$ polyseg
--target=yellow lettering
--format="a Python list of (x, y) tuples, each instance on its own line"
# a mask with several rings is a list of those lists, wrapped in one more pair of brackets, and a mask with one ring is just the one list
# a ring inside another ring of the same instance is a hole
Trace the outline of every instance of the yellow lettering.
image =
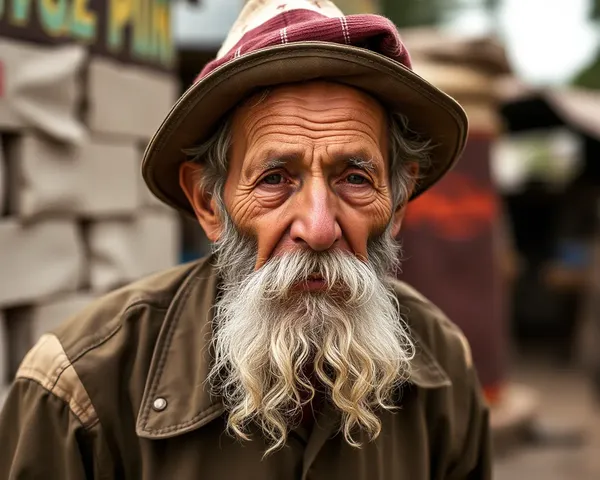
[(48, 34), (53, 37), (57, 37), (63, 35), (65, 31), (68, 9), (67, 0), (39, 0), (39, 6), (40, 22)]
[(71, 29), (74, 35), (75, 36), (89, 42), (94, 39), (96, 35), (96, 29), (97, 19), (96, 14), (88, 9), (88, 0), (74, 0), (73, 9), (73, 13)]
[(150, 33), (151, 11), (151, 7), (148, 0), (135, 0), (134, 28), (133, 26), (134, 33), (131, 45), (133, 56), (143, 59), (148, 57), (151, 51), (151, 47), (150, 43), (152, 39)]
[(13, 0), (12, 4), (12, 8), (11, 23), (18, 26), (24, 26), (29, 18), (31, 10), (31, 0)]
[(108, 45), (111, 50), (121, 50), (123, 46), (123, 31), (126, 25), (130, 22), (132, 13), (132, 0), (109, 0), (108, 31)]
[(154, 45), (159, 62), (166, 66), (170, 66), (173, 59), (170, 18), (170, 13), (169, 6), (164, 0), (160, 0), (154, 5), (153, 20), (153, 36), (155, 40)]

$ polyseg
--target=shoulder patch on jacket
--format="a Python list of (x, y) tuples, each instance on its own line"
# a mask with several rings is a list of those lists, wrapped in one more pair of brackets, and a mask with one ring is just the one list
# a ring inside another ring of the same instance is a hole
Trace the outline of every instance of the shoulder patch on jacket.
[(92, 426), (98, 421), (96, 412), (89, 396), (57, 337), (52, 334), (44, 334), (26, 356), (17, 371), (16, 378), (29, 379), (38, 383), (52, 394), (64, 401), (86, 429)]

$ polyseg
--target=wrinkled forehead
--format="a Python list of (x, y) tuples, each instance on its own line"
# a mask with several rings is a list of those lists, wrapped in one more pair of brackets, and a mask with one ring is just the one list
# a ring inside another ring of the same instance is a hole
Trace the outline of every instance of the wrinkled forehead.
[(387, 144), (387, 112), (375, 98), (356, 88), (328, 81), (312, 81), (303, 83), (283, 85), (255, 92), (238, 107), (233, 116), (233, 127), (238, 136), (243, 135), (245, 141), (250, 141), (271, 128), (277, 128), (280, 132), (293, 131), (300, 120), (309, 126), (310, 137), (317, 138), (331, 134), (345, 134), (350, 138), (355, 137), (356, 142), (371, 139), (376, 146), (383, 147)]

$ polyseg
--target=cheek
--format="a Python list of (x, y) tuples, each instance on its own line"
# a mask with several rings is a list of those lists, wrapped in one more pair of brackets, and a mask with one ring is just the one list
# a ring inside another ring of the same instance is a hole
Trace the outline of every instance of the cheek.
[(288, 229), (289, 223), (285, 202), (280, 200), (281, 194), (248, 194), (237, 192), (226, 201), (227, 208), (233, 222), (241, 232), (252, 237), (257, 241), (258, 253), (255, 268), (260, 268), (269, 259)]
[(285, 208), (279, 208), (262, 215), (254, 221), (254, 225), (255, 237), (257, 241), (257, 256), (255, 268), (257, 269), (264, 265), (267, 261), (279, 252), (288, 249), (293, 249), (293, 243), (288, 234), (291, 222), (290, 214), (288, 215)]
[(225, 188), (225, 201), (228, 211), (235, 222), (239, 224), (241, 228), (250, 229), (257, 219), (270, 212), (284, 205), (289, 198), (293, 193), (294, 187), (292, 184), (272, 185), (246, 185), (242, 184)]
[(252, 196), (253, 200), (264, 213), (280, 207), (294, 194), (294, 187), (290, 184), (283, 184), (285, 185), (272, 186), (264, 186), (254, 189)]
[(373, 203), (377, 201), (377, 191), (373, 188), (367, 185), (358, 186), (349, 184), (336, 185), (336, 193), (343, 201), (345, 203), (357, 209), (368, 209)]
[(381, 196), (363, 207), (359, 207), (346, 205), (340, 211), (339, 219), (343, 234), (351, 251), (360, 256), (367, 257), (367, 248), (369, 239), (383, 233), (388, 225), (392, 216), (391, 201)]

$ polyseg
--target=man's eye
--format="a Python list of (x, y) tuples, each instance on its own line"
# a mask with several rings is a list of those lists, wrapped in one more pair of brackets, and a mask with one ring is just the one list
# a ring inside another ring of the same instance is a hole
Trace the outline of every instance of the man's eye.
[(279, 174), (269, 174), (263, 178), (262, 183), (268, 184), (271, 185), (277, 185), (282, 183), (284, 179), (283, 180), (283, 175)]
[(349, 174), (347, 178), (348, 183), (357, 185), (361, 185), (367, 183), (368, 181), (364, 176), (357, 174)]

